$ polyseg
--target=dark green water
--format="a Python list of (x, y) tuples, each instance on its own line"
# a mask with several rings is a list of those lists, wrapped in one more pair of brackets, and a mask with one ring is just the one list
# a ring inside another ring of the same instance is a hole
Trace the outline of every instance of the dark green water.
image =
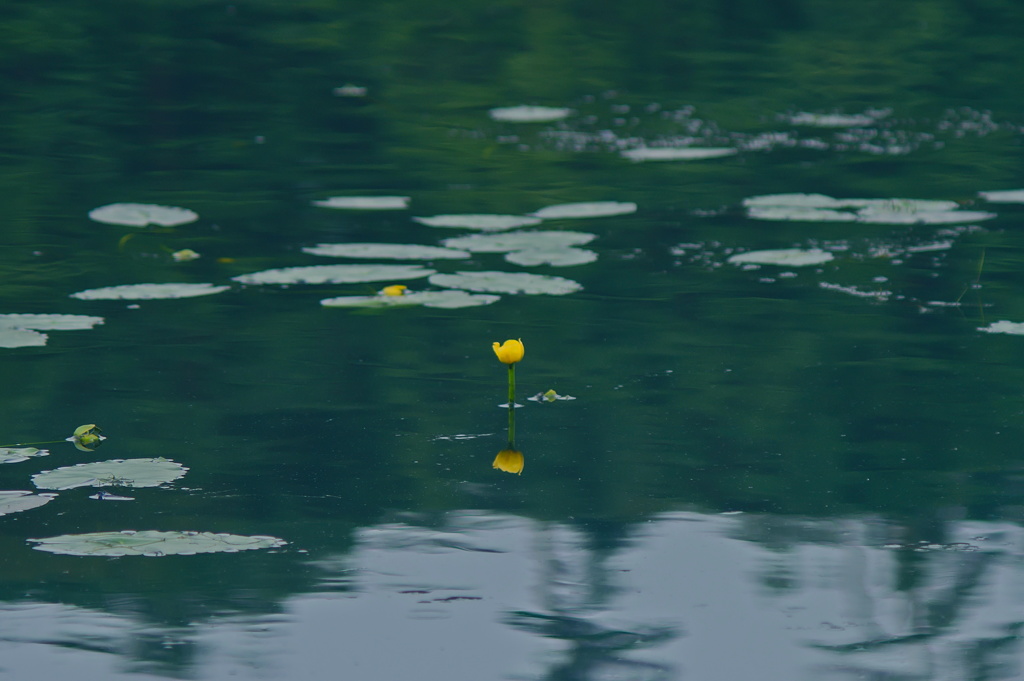
[[(190, 468), (186, 476), (161, 488), (111, 489), (133, 501), (97, 500), (92, 486), (62, 491), (47, 505), (0, 517), (0, 678), (575, 679), (1015, 679), (1021, 676), (1023, 338), (979, 331), (998, 321), (1024, 322), (1024, 204), (986, 202), (978, 193), (1024, 187), (1023, 10), (1011, 1), (627, 3), (199, 2), (150, 3), (13, 2), (0, 16), (7, 42), (0, 57), (1, 188), (0, 313), (91, 314), (105, 320), (92, 330), (50, 332), (46, 346), (0, 349), (5, 392), (0, 445), (64, 439), (78, 424), (97, 423), (109, 439), (93, 453), (57, 441), (48, 456), (0, 466), (0, 490), (33, 490), (32, 474), (94, 460), (166, 457)], [(487, 270), (559, 275), (583, 285), (572, 295), (506, 295), (486, 308), (361, 310), (322, 308), (321, 298), (369, 294), (390, 282), (244, 287), (230, 278), (271, 268), (348, 262), (302, 253), (316, 243), (377, 242), (432, 245), (469, 231), (423, 227), (411, 217), (466, 213), (525, 214), (556, 203), (634, 201), (635, 214), (546, 222), (538, 228), (591, 232), (597, 261), (576, 267), (516, 266), (494, 252), (423, 264), (444, 272)], [(949, 200), (996, 217), (943, 224), (751, 220), (743, 199), (781, 193), (818, 193), (840, 198)], [(113, 530), (203, 531), (281, 537), (279, 549), (186, 556), (66, 556), (37, 551), (27, 539)], [(490, 344), (521, 337), (516, 442), (526, 461), (520, 477), (493, 470), (493, 457), (506, 446), (505, 373)], [(200, 219), (172, 229), (119, 227), (88, 220), (91, 209), (119, 201), (189, 207)], [(177, 300), (81, 301), (68, 294), (106, 286), (170, 282), (232, 285), (219, 295)], [(727, 261), (741, 251), (824, 248), (834, 259), (818, 266), (742, 268)], [(646, 146), (728, 147), (738, 153), (720, 159), (633, 163), (619, 152)], [(311, 205), (329, 196), (410, 196), (409, 210), (349, 212)], [(520, 103), (572, 108), (570, 117), (553, 123), (498, 123), (487, 111)], [(867, 116), (837, 128), (801, 123), (800, 112)], [(550, 388), (577, 399), (546, 404), (525, 399)], [(187, 247), (203, 257), (176, 263), (169, 254)], [(367, 88), (364, 96), (343, 96), (345, 84)]]

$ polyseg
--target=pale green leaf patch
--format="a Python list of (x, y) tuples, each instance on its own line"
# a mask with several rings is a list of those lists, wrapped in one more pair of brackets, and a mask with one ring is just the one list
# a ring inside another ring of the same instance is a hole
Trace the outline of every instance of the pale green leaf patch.
[(119, 459), (89, 463), (83, 463), (41, 472), (32, 477), (33, 484), (40, 489), (65, 490), (81, 487), (156, 487), (183, 477), (189, 469), (179, 463), (163, 458), (140, 458), (138, 459)]
[(505, 122), (548, 122), (565, 119), (572, 114), (572, 109), (566, 108), (542, 106), (522, 105), (518, 106), (494, 108), (489, 111), (489, 115), (493, 120)]
[(229, 290), (231, 286), (219, 286), (208, 283), (148, 283), (144, 284), (124, 285), (87, 290), (74, 293), (68, 296), (80, 300), (138, 300), (179, 299), (197, 297), (216, 294)]
[(142, 556), (157, 557), (171, 555), (190, 555), (210, 553), (233, 553), (246, 550), (277, 548), (288, 543), (276, 537), (258, 535), (250, 536), (221, 533), (183, 531), (124, 530), (117, 531), (62, 535), (53, 537), (27, 540), (36, 544), (32, 548), (57, 554), (84, 556), (116, 557), (121, 556)]
[(577, 282), (560, 277), (525, 273), (511, 273), (495, 271), (485, 271), (481, 272), (464, 272), (452, 274), (435, 274), (430, 277), (431, 284), (444, 287), (491, 293), (564, 295), (580, 291), (583, 287)]
[(602, 201), (598, 202), (583, 202), (553, 205), (541, 209), (531, 214), (534, 217), (545, 220), (552, 219), (570, 219), (613, 216), (629, 214), (636, 212), (637, 204), (631, 202)]
[(20, 448), (0, 448), (0, 464), (5, 464), (16, 463), (28, 460), (30, 458), (46, 456), (50, 454), (48, 450), (31, 447), (22, 447)]
[(503, 257), (506, 261), (517, 265), (529, 267), (529, 266), (546, 265), (560, 267), (577, 266), (593, 262), (598, 259), (598, 253), (587, 249), (569, 248), (547, 250), (537, 249), (526, 249), (509, 252)]
[(414, 221), (427, 226), (434, 227), (472, 229), (486, 232), (491, 231), (501, 231), (528, 226), (534, 226), (541, 222), (540, 218), (518, 215), (484, 214), (451, 214), (428, 217), (412, 217)]
[(39, 507), (53, 500), (58, 495), (52, 494), (37, 494), (27, 491), (0, 491), (0, 516), (23, 511)]
[(390, 259), (418, 260), (453, 259), (465, 259), (471, 257), (469, 252), (448, 248), (410, 244), (366, 243), (339, 243), (337, 244), (322, 244), (312, 247), (304, 247), (302, 251), (309, 254), (321, 256), (351, 258)]
[(472, 252), (505, 252), (530, 249), (539, 250), (563, 249), (588, 243), (596, 238), (595, 234), (571, 231), (529, 231), (497, 234), (482, 234), (451, 238), (441, 241), (444, 246)]
[(316, 200), (311, 203), (315, 206), (336, 209), (363, 210), (397, 210), (409, 208), (410, 197), (404, 196), (336, 196), (321, 200)]
[(634, 162), (661, 161), (681, 161), (700, 160), (725, 157), (738, 154), (738, 149), (726, 147), (639, 147), (620, 152), (622, 156)]
[(96, 208), (89, 212), (90, 219), (102, 223), (126, 226), (143, 227), (150, 225), (155, 225), (167, 227), (190, 223), (196, 221), (199, 216), (195, 212), (184, 208), (149, 204), (127, 203), (117, 203)]
[(430, 276), (435, 270), (412, 265), (327, 265), (317, 266), (296, 267), (267, 270), (233, 277), (233, 280), (245, 284), (282, 284), (333, 284), (412, 279)]
[(829, 252), (819, 249), (779, 249), (777, 250), (769, 250), (753, 251), (730, 256), (727, 261), (736, 265), (775, 265), (797, 267), (822, 264), (833, 260), (834, 256)]
[(420, 306), (445, 309), (453, 309), (486, 305), (499, 301), (500, 296), (485, 294), (474, 294), (461, 290), (437, 291), (411, 292), (401, 296), (345, 296), (321, 300), (321, 305), (328, 307), (345, 307), (378, 308)]

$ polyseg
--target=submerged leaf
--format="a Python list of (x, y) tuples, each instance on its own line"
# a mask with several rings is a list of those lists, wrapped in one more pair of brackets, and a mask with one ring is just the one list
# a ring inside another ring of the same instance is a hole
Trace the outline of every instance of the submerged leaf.
[(465, 259), (471, 257), (469, 253), (455, 249), (421, 245), (407, 244), (372, 243), (339, 243), (337, 244), (320, 244), (314, 247), (304, 247), (302, 251), (313, 255), (333, 257), (388, 259), (430, 260), (439, 259)]
[(322, 200), (316, 200), (311, 203), (316, 206), (335, 209), (370, 210), (394, 210), (407, 208), (411, 197), (401, 196), (352, 196), (348, 197), (338, 196)]
[(99, 487), (115, 486), (126, 487), (156, 487), (183, 477), (189, 469), (179, 463), (163, 458), (122, 459), (78, 464), (39, 473), (32, 477), (33, 482), (39, 489), (48, 489), (63, 490), (86, 486)]
[(143, 556), (190, 555), (205, 553), (231, 553), (247, 550), (275, 548), (288, 544), (284, 540), (269, 536), (248, 536), (206, 532), (172, 531), (126, 531), (119, 531), (64, 535), (40, 539), (27, 539), (35, 544), (34, 549), (65, 555), (114, 557), (134, 555)]
[(148, 284), (125, 285), (86, 290), (70, 294), (70, 297), (82, 300), (137, 300), (178, 299), (195, 297), (216, 294), (230, 289), (230, 286), (218, 286), (208, 283), (165, 283), (161, 284), (152, 283)]
[(532, 216), (543, 219), (568, 219), (611, 216), (629, 214), (636, 212), (637, 204), (628, 202), (604, 201), (602, 202), (585, 202), (554, 205), (543, 208), (531, 214)]
[(540, 218), (517, 215), (464, 214), (454, 214), (429, 217), (414, 217), (413, 220), (426, 226), (439, 227), (473, 229), (484, 231), (499, 231), (528, 226), (536, 225), (542, 222)]
[(425, 277), (433, 274), (435, 270), (412, 265), (323, 265), (272, 269), (233, 277), (233, 280), (246, 284), (329, 284), (350, 283), (408, 279)]
[(117, 203), (96, 208), (89, 212), (90, 219), (103, 223), (128, 226), (144, 227), (152, 224), (167, 227), (190, 223), (197, 220), (199, 216), (195, 212), (183, 208), (148, 204), (126, 203)]
[(480, 292), (564, 295), (576, 292), (584, 288), (578, 282), (555, 276), (520, 273), (510, 273), (494, 271), (464, 272), (452, 274), (436, 274), (430, 277), (430, 282), (434, 285)]

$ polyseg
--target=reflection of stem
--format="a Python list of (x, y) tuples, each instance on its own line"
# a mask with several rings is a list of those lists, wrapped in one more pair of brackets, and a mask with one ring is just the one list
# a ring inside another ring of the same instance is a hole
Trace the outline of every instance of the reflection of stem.
[(515, 409), (513, 404), (510, 404), (508, 408), (508, 449), (515, 449)]

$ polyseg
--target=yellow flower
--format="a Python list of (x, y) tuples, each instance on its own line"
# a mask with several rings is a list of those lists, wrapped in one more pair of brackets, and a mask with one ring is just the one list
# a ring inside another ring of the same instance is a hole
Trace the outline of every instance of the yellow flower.
[(505, 449), (498, 453), (493, 463), (493, 468), (509, 473), (521, 474), (524, 466), (524, 456), (521, 451), (510, 449)]
[(408, 286), (402, 285), (390, 285), (383, 288), (380, 293), (385, 296), (404, 296)]
[(522, 360), (525, 352), (524, 346), (521, 340), (514, 340), (510, 339), (501, 344), (494, 342), (492, 347), (499, 360), (503, 363), (511, 365)]

